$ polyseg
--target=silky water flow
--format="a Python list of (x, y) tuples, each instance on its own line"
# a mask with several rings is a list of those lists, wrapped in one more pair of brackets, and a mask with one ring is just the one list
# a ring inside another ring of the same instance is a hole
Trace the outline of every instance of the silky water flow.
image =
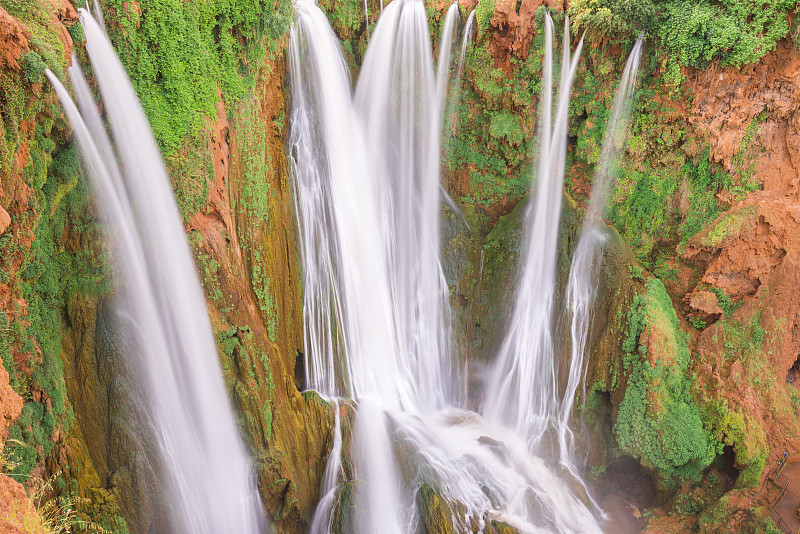
[(97, 196), (98, 207), (107, 226), (119, 275), (118, 315), (134, 345), (126, 355), (128, 368), (141, 386), (137, 400), (142, 399), (150, 434), (154, 437), (156, 457), (152, 461), (163, 479), (170, 520), (170, 532), (212, 533), (225, 532), (260, 533), (268, 530), (251, 463), (240, 436), (222, 379), (214, 338), (206, 311), (205, 300), (163, 162), (140, 103), (105, 33), (87, 10), (79, 10), (86, 37), (88, 51), (113, 136), (112, 144), (76, 58), (68, 71), (80, 105), (80, 112), (52, 71), (47, 73), (73, 126), (87, 172)]
[[(304, 307), (310, 388), (335, 401), (337, 422), (354, 412), (354, 431), (349, 461), (344, 461), (340, 424), (334, 430), (334, 447), (324, 477), (312, 533), (331, 533), (337, 506), (345, 492), (354, 492), (357, 506), (347, 526), (357, 533), (414, 533), (422, 526), (416, 501), (432, 491), (461, 510), (451, 517), (455, 531), (471, 531), (473, 523), (482, 527), (493, 520), (503, 520), (527, 532), (601, 532), (593, 513), (532, 447), (528, 425), (509, 425), (507, 419), (466, 411), (458, 367), (451, 352), (447, 290), (440, 263), (440, 148), (447, 77), (454, 75), (447, 42), (456, 34), (457, 11), (451, 8), (445, 17), (438, 72), (434, 70), (423, 1), (396, 0), (385, 7), (373, 32), (354, 92), (339, 44), (324, 14), (312, 1), (295, 2), (296, 20), (290, 35), (289, 59), (292, 93), (288, 155), (295, 190), (306, 292)], [(540, 173), (553, 183), (545, 192), (546, 213), (556, 235), (566, 146), (567, 91), (562, 91), (552, 133), (549, 116), (541, 120), (547, 162), (539, 163)], [(565, 35), (562, 89), (572, 82), (580, 50), (572, 60)], [(548, 51), (554, 30), (548, 15)], [(547, 203), (557, 197), (558, 207)]]

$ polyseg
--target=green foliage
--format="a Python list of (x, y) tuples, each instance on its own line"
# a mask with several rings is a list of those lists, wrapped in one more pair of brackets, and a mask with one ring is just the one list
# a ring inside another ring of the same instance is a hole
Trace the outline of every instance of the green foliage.
[(25, 80), (31, 83), (39, 83), (43, 82), (45, 70), (47, 66), (41, 56), (34, 51), (30, 51), (22, 57), (22, 66)]
[(691, 325), (696, 329), (699, 330), (703, 330), (707, 327), (707, 323), (703, 320), (696, 317), (690, 317), (688, 320)]
[(584, 29), (588, 32), (590, 38), (600, 40), (608, 38), (635, 38), (635, 35), (645, 30), (656, 16), (656, 4), (651, 0), (573, 0), (569, 5), (568, 13), (571, 18), (572, 25), (577, 34)]
[[(704, 426), (700, 411), (689, 391), (692, 382), (687, 378), (690, 357), (686, 334), (680, 328), (677, 316), (662, 282), (654, 277), (646, 282), (646, 294), (635, 296), (628, 314), (628, 333), (621, 346), (625, 352), (624, 365), (627, 375), (627, 384), (614, 427), (614, 431), (618, 445), (622, 451), (640, 460), (644, 466), (653, 469), (659, 474), (662, 484), (669, 487), (678, 479), (699, 479), (701, 470), (708, 466), (720, 450), (719, 444)], [(649, 347), (638, 344), (643, 331), (656, 336), (659, 345)]]
[(216, 115), (219, 91), (228, 103), (238, 102), (247, 95), (267, 55), (278, 51), (291, 21), (290, 0), (255, 0), (243, 3), (232, 0), (205, 1), (201, 0), (154, 0), (141, 3), (141, 16), (122, 0), (109, 0), (108, 9), (117, 15), (110, 22), (111, 37), (136, 89), (167, 163), (180, 179), (176, 183), (176, 193), (184, 220), (205, 205), (208, 183), (213, 177), (213, 167), (203, 134), (205, 128)]
[(719, 288), (713, 287), (709, 289), (717, 296), (718, 303), (722, 309), (724, 317), (727, 318), (731, 316), (733, 312), (743, 305), (743, 301), (736, 303), (729, 295)]
[(777, 41), (785, 36), (789, 30), (787, 13), (796, 6), (795, 0), (757, 0), (744, 2), (737, 0), (706, 1), (675, 0), (665, 3), (658, 24), (657, 34), (663, 46), (683, 65), (702, 69), (711, 59), (720, 58), (722, 66), (741, 66), (757, 61), (776, 46)]
[[(19, 20), (30, 33), (29, 43), (31, 50), (23, 56), (21, 64), (25, 81), (29, 83), (39, 83), (43, 81), (44, 68), (49, 67), (62, 80), (68, 59), (64, 53), (64, 46), (53, 27), (52, 22), (56, 17), (55, 4), (33, 0), (4, 0), (2, 7), (11, 15)], [(78, 24), (68, 25), (68, 30), (72, 27)]]
[(479, 37), (486, 35), (490, 28), (490, 24), (494, 11), (494, 0), (479, 0), (478, 4), (475, 9), (475, 19), (477, 24)]
[[(105, 254), (102, 249), (81, 248), (65, 249), (62, 242), (66, 233), (86, 236), (78, 242), (91, 242), (98, 232), (97, 224), (87, 208), (90, 194), (88, 184), (79, 178), (80, 168), (77, 151), (72, 144), (55, 149), (51, 120), (40, 117), (37, 121), (33, 142), (29, 144), (34, 168), (25, 175), (32, 190), (38, 218), (35, 222), (35, 236), (29, 246), (23, 245), (10, 235), (0, 241), (0, 259), (22, 255), (23, 259), (18, 273), (21, 295), (27, 304), (24, 321), (16, 320), (9, 325), (8, 314), (3, 314), (0, 326), (3, 330), (0, 351), (12, 385), (25, 399), (22, 415), (11, 431), (14, 442), (9, 453), (13, 457), (16, 466), (12, 473), (19, 480), (24, 480), (30, 472), (54, 447), (50, 437), (59, 423), (69, 427), (73, 418), (66, 406), (66, 387), (64, 381), (61, 348), (65, 309), (75, 294), (98, 295), (108, 291), (110, 284)], [(19, 355), (28, 357), (25, 372), (15, 366), (8, 349), (15, 346)], [(30, 393), (33, 386), (44, 393), (49, 402), (32, 400)], [(14, 266), (0, 260), (0, 268), (4, 271)]]
[(492, 137), (496, 139), (500, 139), (504, 138), (514, 145), (518, 145), (522, 142), (524, 135), (520, 125), (519, 118), (504, 110), (491, 116), (490, 121), (489, 132)]
[(511, 58), (515, 74), (508, 78), (504, 71), (494, 67), (489, 50), (489, 40), (480, 41), (469, 49), (466, 58), (466, 68), (469, 72), (464, 78), (470, 82), (464, 84), (457, 112), (453, 118), (453, 137), (444, 141), (444, 162), (453, 172), (462, 169), (469, 178), (469, 191), (460, 198), (468, 204), (488, 207), (503, 199), (520, 197), (528, 190), (530, 182), (530, 157), (533, 139), (532, 104), (538, 97), (543, 42), (541, 36), (536, 35), (529, 56), (523, 61)]
[(609, 215), (611, 220), (636, 253), (639, 260), (648, 267), (649, 263), (646, 259), (659, 239), (667, 238), (663, 231), (673, 226), (675, 215), (671, 212), (669, 201), (677, 189), (677, 182), (674, 176), (670, 175), (669, 169), (655, 169), (649, 168), (644, 171), (629, 170), (621, 175), (616, 188)]
[(755, 206), (748, 206), (738, 210), (727, 213), (721, 218), (715, 222), (701, 243), (705, 246), (714, 247), (718, 246), (728, 238), (737, 235), (741, 230), (744, 224), (755, 217)]
[(629, 276), (630, 276), (632, 280), (644, 281), (644, 269), (637, 265), (630, 264), (628, 267)]
[(704, 228), (709, 222), (717, 217), (720, 212), (720, 206), (716, 196), (719, 191), (730, 188), (730, 178), (725, 172), (713, 172), (709, 158), (709, 148), (699, 157), (699, 161), (696, 166), (687, 162), (684, 167), (684, 172), (688, 179), (689, 195), (689, 208), (684, 221), (678, 231), (681, 237), (681, 244), (685, 244), (688, 239)]
[(733, 447), (736, 457), (737, 465), (745, 467), (740, 473), (736, 483), (736, 488), (749, 488), (757, 486), (769, 453), (766, 435), (762, 426), (749, 414), (736, 410), (730, 409), (725, 401), (714, 401), (709, 408), (714, 425), (715, 438), (726, 445)]
[(731, 184), (732, 193), (735, 201), (743, 198), (748, 192), (757, 190), (759, 186), (758, 181), (754, 178), (755, 168), (755, 163), (758, 155), (753, 142), (760, 130), (762, 124), (766, 118), (766, 112), (763, 111), (752, 119), (748, 127), (736, 153), (732, 159), (732, 173), (736, 184)]
[(669, 0), (658, 2), (651, 0), (574, 0), (567, 9), (576, 32), (587, 30), (590, 39), (595, 41), (612, 40), (628, 43), (643, 31), (650, 34), (664, 53), (665, 78), (674, 89), (683, 82), (681, 67), (704, 68), (711, 60), (719, 59), (722, 66), (741, 66), (754, 63), (775, 48), (777, 42), (790, 32), (788, 14), (796, 8), (796, 0)]

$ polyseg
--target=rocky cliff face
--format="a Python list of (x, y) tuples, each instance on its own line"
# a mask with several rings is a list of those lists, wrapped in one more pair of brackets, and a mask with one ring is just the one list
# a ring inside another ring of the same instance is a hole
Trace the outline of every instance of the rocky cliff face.
[[(620, 498), (639, 509), (652, 506), (650, 531), (716, 530), (736, 516), (758, 529), (764, 513), (734, 514), (768, 504), (774, 494), (759, 490), (767, 468), (785, 451), (798, 453), (798, 361), (798, 174), (800, 162), (800, 60), (794, 40), (794, 7), (776, 3), (741, 23), (742, 33), (767, 14), (782, 35), (764, 32), (752, 54), (706, 42), (707, 61), (694, 60), (682, 29), (670, 26), (672, 2), (626, 14), (624, 3), (572, 1), (568, 7), (576, 31), (591, 28), (573, 92), (566, 208), (561, 220), (560, 284), (568, 271), (616, 83), (632, 38), (642, 28), (650, 35), (630, 130), (608, 216), (609, 233), (591, 342), (585, 394), (576, 400), (576, 428), (582, 426), (588, 473), (602, 497)], [(288, 1), (258, 3), (238, 11), (220, 1), (209, 17), (200, 17), (198, 1), (152, 2), (102, 1), (110, 34), (142, 98), (166, 160), (206, 294), (226, 383), (259, 470), (259, 485), (266, 508), (280, 532), (301, 532), (308, 526), (330, 445), (332, 408), (313, 393), (300, 394), (303, 358), (301, 283), (290, 182), (285, 161), (286, 91), (284, 36), (291, 15)], [(0, 352), (16, 396), (3, 393), (4, 425), (17, 418), (7, 431), (5, 472), (20, 480), (60, 473), (59, 490), (87, 499), (80, 512), (113, 532), (146, 532), (160, 524), (163, 511), (152, 467), (142, 461), (149, 441), (136, 429), (125, 378), (117, 375), (120, 341), (110, 313), (114, 290), (102, 238), (65, 119), (42, 74), (46, 65), (62, 78), (74, 49), (82, 57), (82, 36), (74, 6), (60, 0), (9, 1), (0, 10), (0, 105), (3, 177), (0, 188)], [(477, 369), (489, 363), (502, 333), (506, 303), (513, 295), (525, 194), (528, 190), (542, 50), (542, 5), (549, 5), (559, 23), (565, 6), (541, 0), (462, 2), (462, 19), (476, 6), (476, 36), (468, 54), (461, 105), (452, 118), (452, 136), (445, 141), (445, 182), (470, 226), (453, 213), (445, 212), (445, 273), (451, 286), (460, 353)], [(367, 42), (361, 1), (322, 2), (356, 72)], [(434, 43), (448, 3), (427, 2)], [(423, 507), (435, 529), (443, 508), (430, 487)], [(376, 21), (380, 3), (369, 0), (369, 21)], [(636, 498), (619, 491), (624, 486), (640, 488)], [(17, 496), (21, 487), (3, 479)]]

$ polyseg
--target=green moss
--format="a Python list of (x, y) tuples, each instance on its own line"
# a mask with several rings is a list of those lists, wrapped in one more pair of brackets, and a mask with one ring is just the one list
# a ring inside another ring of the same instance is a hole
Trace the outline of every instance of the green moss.
[(265, 318), (269, 340), (273, 342), (277, 342), (277, 324), (278, 320), (277, 307), (271, 286), (271, 280), (263, 275), (262, 270), (261, 263), (257, 261), (253, 263), (251, 275), (251, 283), (258, 300), (260, 310)]
[(263, 422), (265, 430), (265, 441), (267, 442), (271, 441), (272, 433), (272, 423), (273, 419), (272, 404), (271, 400), (267, 400), (265, 403), (263, 408), (264, 416)]
[[(628, 333), (621, 346), (626, 353), (623, 361), (627, 376), (627, 384), (614, 426), (614, 432), (619, 448), (627, 454), (640, 459), (643, 465), (653, 470), (659, 475), (661, 483), (669, 487), (679, 479), (699, 479), (701, 471), (712, 462), (721, 449), (719, 444), (705, 427), (701, 412), (690, 392), (691, 380), (687, 378), (690, 355), (686, 335), (680, 328), (676, 314), (662, 282), (655, 277), (647, 281), (645, 294), (634, 297), (628, 316)], [(644, 329), (658, 333), (659, 347), (649, 347), (638, 342)]]
[(215, 118), (220, 91), (227, 103), (239, 102), (250, 92), (266, 56), (283, 46), (283, 38), (291, 21), (291, 8), (289, 0), (259, 0), (243, 3), (226, 0), (205, 1), (155, 0), (141, 3), (141, 16), (122, 0), (110, 0), (106, 6), (112, 40), (125, 65), (144, 108), (166, 161), (174, 176), (181, 176), (174, 184), (180, 210), (185, 220), (205, 205), (208, 184), (213, 178), (213, 170), (205, 134), (209, 124)]
[(266, 130), (258, 114), (259, 107), (257, 102), (251, 100), (246, 103), (237, 115), (235, 123), (242, 159), (242, 172), (244, 179), (242, 186), (241, 205), (254, 223), (262, 224), (268, 222), (270, 218), (270, 203), (275, 197), (275, 192), (269, 182), (269, 176), (273, 173), (272, 158), (268, 150)]
[(725, 215), (720, 220), (716, 221), (702, 241), (702, 245), (712, 247), (718, 246), (728, 238), (737, 235), (741, 230), (743, 225), (746, 221), (751, 220), (755, 217), (755, 206), (748, 206), (741, 209)]

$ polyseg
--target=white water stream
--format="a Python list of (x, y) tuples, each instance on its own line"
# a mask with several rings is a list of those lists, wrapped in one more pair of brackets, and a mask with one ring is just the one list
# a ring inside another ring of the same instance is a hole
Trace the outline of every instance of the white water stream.
[(557, 362), (552, 331), (552, 311), (554, 298), (556, 257), (567, 141), (567, 122), (570, 91), (582, 45), (582, 39), (578, 44), (572, 61), (570, 57), (568, 21), (565, 26), (562, 50), (561, 75), (554, 121), (550, 113), (552, 102), (552, 47), (553, 23), (548, 12), (545, 18), (545, 50), (539, 111), (538, 151), (534, 191), (526, 215), (526, 240), (523, 246), (522, 274), (516, 292), (517, 297), (508, 325), (508, 329), (486, 389), (489, 393), (483, 411), (487, 418), (507, 425), (526, 437), (532, 452), (538, 453), (542, 439), (548, 429), (558, 424), (559, 396), (557, 381)]
[(222, 379), (215, 344), (196, 270), (161, 156), (136, 95), (105, 33), (86, 10), (80, 9), (87, 45), (115, 143), (111, 143), (89, 88), (76, 61), (69, 71), (81, 108), (80, 113), (59, 81), (48, 70), (48, 77), (55, 88), (73, 126), (88, 174), (97, 194), (99, 208), (110, 229), (116, 263), (120, 273), (120, 313), (127, 315), (137, 349), (127, 354), (128, 365), (137, 379), (156, 443), (158, 472), (163, 476), (171, 519), (170, 531), (186, 533), (262, 533), (268, 528), (255, 484), (255, 474), (239, 433)]
[[(306, 326), (324, 334), (315, 340), (307, 330), (310, 386), (326, 396), (351, 398), (357, 406), (351, 455), (357, 503), (353, 527), (360, 533), (417, 533), (422, 521), (416, 501), (418, 489), (424, 482), (459, 511), (451, 516), (456, 531), (471, 530), (473, 523), (481, 528), (495, 520), (507, 521), (524, 532), (601, 532), (593, 513), (543, 460), (532, 453), (526, 427), (507, 429), (502, 418), (493, 421), (458, 407), (460, 375), (451, 359), (448, 298), (439, 262), (440, 139), (446, 93), (451, 87), (451, 47), (459, 14), (455, 6), (445, 14), (437, 75), (433, 64), (423, 1), (396, 0), (386, 6), (373, 33), (353, 94), (338, 42), (324, 14), (311, 0), (298, 0), (289, 45), (291, 100), (289, 156), (296, 194), (304, 264)], [(545, 115), (547, 161), (540, 164), (540, 174), (553, 184), (542, 188), (549, 220), (555, 219), (547, 255), (554, 258), (566, 142), (568, 89), (560, 100), (554, 134)], [(330, 533), (337, 495), (345, 476), (340, 457), (332, 453), (325, 475), (311, 533)], [(571, 83), (579, 53), (570, 61), (568, 37), (564, 44), (566, 70), (561, 88)], [(334, 450), (341, 451), (341, 428), (334, 428)], [(461, 70), (466, 43), (462, 41), (458, 66)], [(548, 16), (548, 37), (554, 31)]]
[(598, 286), (602, 246), (605, 240), (605, 226), (603, 221), (609, 190), (613, 184), (618, 154), (624, 144), (643, 45), (643, 38), (639, 37), (630, 53), (622, 74), (604, 136), (601, 154), (596, 167), (591, 199), (585, 217), (581, 234), (573, 257), (566, 289), (566, 302), (572, 313), (570, 332), (571, 336), (571, 356), (566, 388), (562, 398), (559, 412), (558, 437), (561, 460), (573, 473), (577, 474), (572, 431), (570, 425), (575, 396), (585, 374), (586, 349), (592, 312)]

